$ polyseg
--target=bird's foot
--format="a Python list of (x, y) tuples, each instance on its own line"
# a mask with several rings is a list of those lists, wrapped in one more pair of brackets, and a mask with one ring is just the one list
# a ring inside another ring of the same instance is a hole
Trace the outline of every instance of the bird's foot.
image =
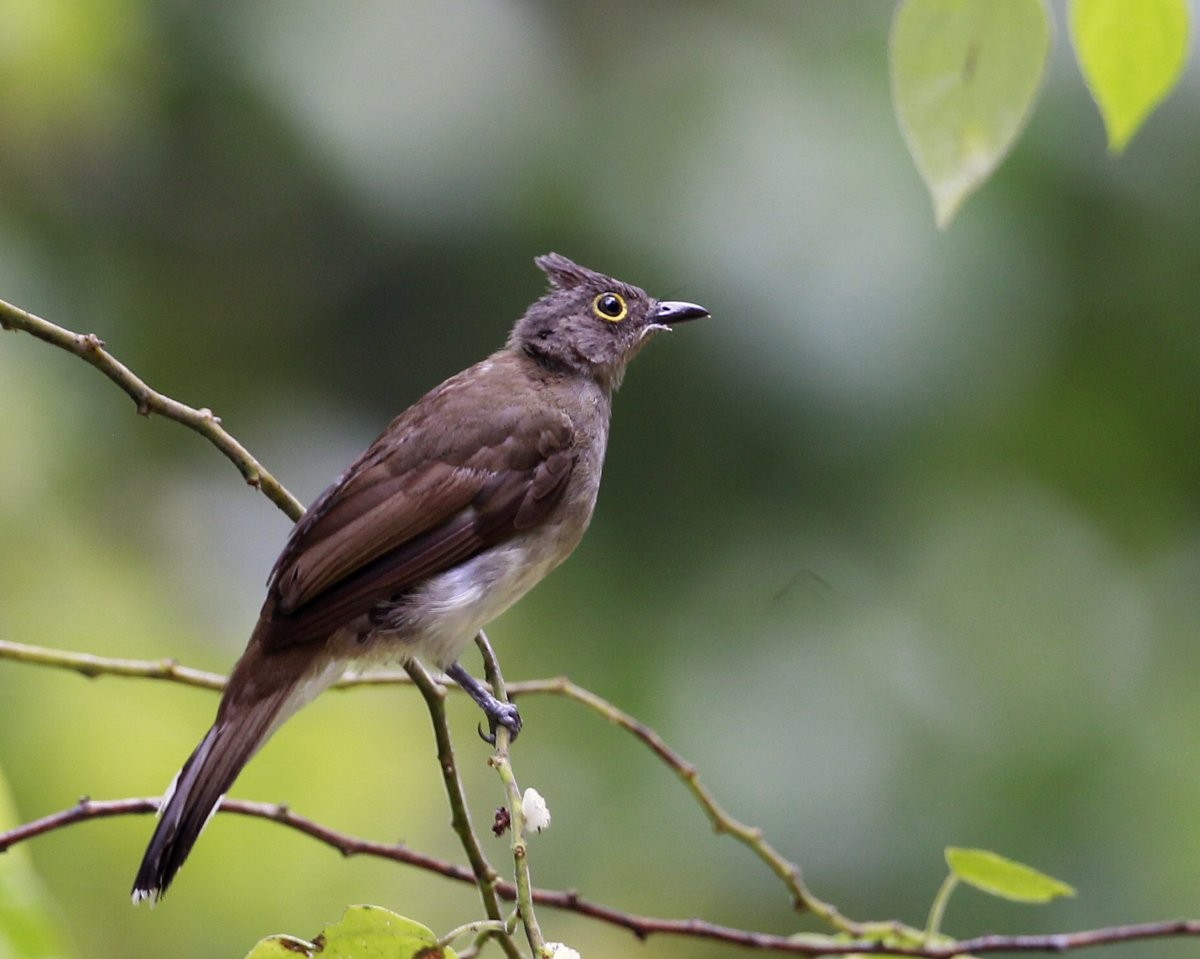
[(523, 725), (522, 719), (516, 706), (510, 703), (504, 703), (493, 698), (491, 704), (480, 704), (487, 717), (489, 730), (486, 734), (481, 725), (477, 728), (480, 738), (489, 744), (494, 746), (496, 742), (496, 732), (499, 727), (503, 727), (510, 732), (510, 742), (515, 741)]
[(472, 676), (457, 662), (445, 671), (480, 707), (487, 718), (488, 732), (484, 732), (481, 725), (478, 730), (481, 738), (491, 745), (495, 745), (497, 728), (503, 727), (509, 731), (511, 741), (515, 741), (523, 725), (518, 709), (514, 704), (500, 701), (478, 680)]

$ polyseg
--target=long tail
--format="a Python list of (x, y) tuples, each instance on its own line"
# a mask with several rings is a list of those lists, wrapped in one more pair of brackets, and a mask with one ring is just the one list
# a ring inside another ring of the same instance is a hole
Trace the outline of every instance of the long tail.
[(155, 901), (162, 897), (201, 833), (225, 792), (230, 788), (240, 771), (272, 732), (281, 703), (277, 697), (269, 697), (237, 715), (218, 719), (184, 765), (164, 798), (156, 828), (145, 853), (132, 888), (132, 898), (135, 905), (145, 898)]

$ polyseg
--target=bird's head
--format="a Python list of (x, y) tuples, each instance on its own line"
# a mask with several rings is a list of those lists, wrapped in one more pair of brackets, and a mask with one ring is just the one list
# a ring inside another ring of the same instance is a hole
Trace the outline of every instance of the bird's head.
[(676, 323), (709, 315), (707, 310), (692, 303), (656, 300), (641, 289), (579, 265), (555, 252), (536, 257), (535, 262), (547, 275), (551, 289), (528, 309), (510, 333), (508, 348), (525, 353), (550, 367), (589, 375), (609, 391), (618, 388), (627, 365), (654, 333), (669, 329)]

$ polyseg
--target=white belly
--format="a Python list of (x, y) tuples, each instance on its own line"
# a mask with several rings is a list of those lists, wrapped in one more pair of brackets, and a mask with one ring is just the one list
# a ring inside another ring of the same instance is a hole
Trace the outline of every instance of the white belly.
[(404, 651), (444, 668), (456, 661), (464, 648), (482, 628), (510, 607), (562, 560), (569, 551), (551, 550), (533, 545), (534, 541), (523, 539), (481, 555), (457, 567), (434, 576), (414, 592), (406, 605), (412, 619), (400, 638)]

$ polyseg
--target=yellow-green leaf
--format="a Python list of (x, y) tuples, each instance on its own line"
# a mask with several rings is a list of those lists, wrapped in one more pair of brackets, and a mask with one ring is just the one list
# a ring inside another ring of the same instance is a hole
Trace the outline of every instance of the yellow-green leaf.
[(1070, 886), (1033, 868), (986, 850), (948, 847), (945, 852), (946, 860), (953, 874), (963, 881), (989, 894), (1015, 901), (1031, 903), (1044, 903), (1060, 897), (1075, 895), (1075, 890)]
[(988, 178), (1013, 145), (1027, 121), (1043, 80), (1050, 44), (1050, 21), (1043, 0), (902, 0), (891, 27), (890, 48), (892, 92), (897, 117), (910, 152), (932, 196), (937, 224), (946, 227), (966, 198)]
[(328, 926), (311, 942), (286, 935), (272, 936), (260, 941), (245, 959), (365, 959), (455, 959), (456, 953), (448, 947), (438, 947), (434, 933), (423, 925), (379, 907), (360, 905), (347, 908), (340, 920)]
[(1070, 11), (1070, 32), (1081, 70), (1104, 119), (1110, 149), (1114, 152), (1122, 151), (1149, 114), (1170, 92), (1176, 84), (1186, 61), (1188, 50), (1189, 11), (1187, 0), (1072, 0)]

